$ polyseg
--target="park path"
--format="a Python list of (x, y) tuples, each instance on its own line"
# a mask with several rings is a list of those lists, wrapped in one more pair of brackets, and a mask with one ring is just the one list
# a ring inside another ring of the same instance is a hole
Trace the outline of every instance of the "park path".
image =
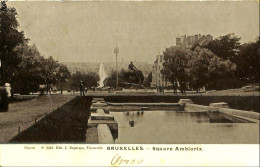
[(24, 131), (26, 129), (42, 118), (50, 113), (70, 100), (76, 96), (68, 95), (47, 95), (45, 96), (41, 96), (34, 99), (25, 101), (17, 102), (9, 104), (9, 111), (7, 112), (0, 112), (0, 142), (3, 143), (7, 142), (17, 135), (20, 127), (20, 132)]

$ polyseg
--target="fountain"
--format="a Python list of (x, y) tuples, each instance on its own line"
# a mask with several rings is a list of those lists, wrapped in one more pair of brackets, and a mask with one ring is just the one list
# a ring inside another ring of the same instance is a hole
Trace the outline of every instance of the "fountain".
[(106, 75), (103, 63), (100, 64), (99, 72), (100, 82), (99, 83), (99, 87), (103, 87), (104, 86), (103, 82), (107, 76)]

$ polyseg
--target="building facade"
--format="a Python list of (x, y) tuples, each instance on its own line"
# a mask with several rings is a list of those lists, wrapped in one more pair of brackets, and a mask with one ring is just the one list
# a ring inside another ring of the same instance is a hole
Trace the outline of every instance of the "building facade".
[(172, 86), (172, 83), (168, 81), (167, 80), (161, 73), (161, 71), (163, 68), (164, 56), (162, 55), (158, 55), (157, 54), (156, 59), (153, 65), (152, 70), (152, 81), (150, 86), (154, 88), (159, 87), (165, 87)]
[(176, 40), (176, 46), (180, 46), (184, 48), (185, 49), (189, 49), (195, 45), (198, 44), (198, 45), (202, 45), (206, 44), (211, 41), (213, 40), (213, 36), (209, 34), (208, 35), (204, 35), (198, 34), (197, 35), (193, 35), (189, 36), (183, 35), (181, 37), (177, 37)]

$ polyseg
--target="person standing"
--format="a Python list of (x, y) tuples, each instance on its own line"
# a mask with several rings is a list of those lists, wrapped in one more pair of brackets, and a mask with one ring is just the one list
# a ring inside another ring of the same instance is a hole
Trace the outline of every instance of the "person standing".
[(11, 96), (11, 87), (9, 83), (5, 83), (5, 87), (0, 87), (0, 111), (4, 111), (4, 112), (8, 111), (9, 107), (9, 99)]
[(7, 93), (7, 97), (10, 98), (11, 96), (11, 85), (9, 83), (5, 83), (5, 88)]
[(80, 96), (85, 96), (85, 88), (83, 82), (84, 81), (80, 81)]

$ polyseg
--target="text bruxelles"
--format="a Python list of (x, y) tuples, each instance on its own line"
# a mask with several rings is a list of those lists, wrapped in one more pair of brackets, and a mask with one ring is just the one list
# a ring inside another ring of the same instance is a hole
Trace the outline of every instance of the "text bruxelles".
[(124, 147), (118, 146), (119, 147), (115, 146), (109, 146), (108, 145), (107, 150), (143, 150), (145, 149), (141, 146), (131, 146), (133, 147), (125, 146)]

